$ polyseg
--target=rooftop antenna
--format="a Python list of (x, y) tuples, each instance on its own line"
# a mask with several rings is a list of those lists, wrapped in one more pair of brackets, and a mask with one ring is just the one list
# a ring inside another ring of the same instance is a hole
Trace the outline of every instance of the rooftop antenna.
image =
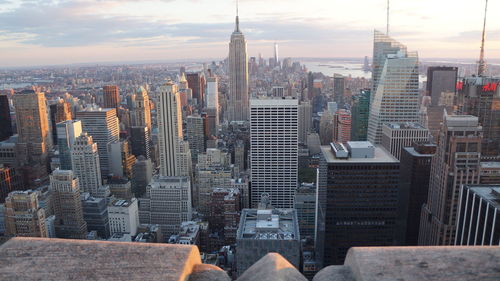
[(387, 24), (386, 31), (386, 35), (389, 35), (389, 4), (390, 0), (387, 0)]
[(486, 70), (486, 63), (484, 59), (484, 50), (485, 34), (486, 20), (487, 12), (487, 8), (488, 0), (486, 0), (485, 3), (485, 9), (483, 26), (482, 37), (480, 52), (480, 55), (478, 63), (478, 76), (482, 76)]
[(239, 13), (238, 4), (238, 0), (236, 0), (236, 31), (239, 31)]

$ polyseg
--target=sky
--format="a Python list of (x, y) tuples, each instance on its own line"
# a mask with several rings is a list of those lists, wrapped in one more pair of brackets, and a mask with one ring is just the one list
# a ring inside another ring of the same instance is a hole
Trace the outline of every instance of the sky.
[[(0, 67), (106, 62), (159, 61), (194, 59), (222, 59), (227, 56), (229, 39), (234, 27), (236, 1), (230, 0), (6, 0), (0, 0)], [(249, 56), (257, 56), (260, 52), (265, 58), (272, 55), (274, 42), (278, 43), (280, 57), (357, 57), (372, 56), (373, 29), (386, 31), (386, 0), (239, 0), (240, 27), (247, 40)], [(418, 52), (421, 58), (478, 58), (484, 11), (484, 0), (390, 0), (390, 36)], [(500, 1), (489, 1), (485, 59), (500, 59), (500, 21), (494, 12), (500, 10)]]

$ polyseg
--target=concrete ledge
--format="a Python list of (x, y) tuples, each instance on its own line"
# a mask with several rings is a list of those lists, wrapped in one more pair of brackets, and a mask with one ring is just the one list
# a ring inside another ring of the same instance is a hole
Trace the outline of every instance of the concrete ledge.
[(245, 271), (236, 281), (278, 281), (282, 280), (293, 281), (308, 281), (290, 262), (280, 255), (276, 253), (269, 253), (262, 258)]
[(335, 266), (330, 266), (326, 267), (320, 271), (314, 276), (313, 281), (355, 281), (353, 274), (349, 266), (342, 265), (339, 265)]
[[(439, 246), (435, 247), (356, 247), (349, 250), (344, 265), (350, 268), (356, 281), (381, 280), (429, 280), (449, 281), (464, 280), (472, 281), (493, 280), (500, 280), (500, 247), (494, 246), (490, 247)], [(334, 280), (332, 279), (317, 279), (321, 280)]]
[(34, 238), (13, 238), (0, 247), (0, 279), (5, 280), (174, 280), (185, 281), (192, 272), (195, 265), (202, 264), (198, 248), (194, 246), (163, 244), (112, 242), (60, 239)]

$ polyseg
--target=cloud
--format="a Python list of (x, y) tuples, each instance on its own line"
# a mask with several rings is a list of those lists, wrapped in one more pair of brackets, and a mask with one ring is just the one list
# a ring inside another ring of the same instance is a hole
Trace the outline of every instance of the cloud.
[[(178, 19), (168, 18), (161, 20), (134, 15), (130, 16), (95, 13), (115, 6), (117, 1), (59, 1), (46, 0), (23, 2), (18, 8), (0, 14), (0, 36), (23, 44), (47, 47), (63, 47), (86, 46), (104, 44), (111, 44), (117, 46), (142, 45), (146, 47), (151, 45), (166, 44), (172, 40), (178, 43), (206, 43), (228, 41), (230, 33), (234, 28), (234, 23), (178, 23)], [(367, 35), (366, 31), (350, 30), (348, 26), (325, 27), (319, 24), (322, 19), (293, 18), (280, 17), (280, 21), (275, 21), (276, 15), (266, 14), (260, 14), (256, 20), (241, 23), (241, 27), (248, 39), (255, 40), (267, 40), (313, 42), (337, 41), (348, 40)]]

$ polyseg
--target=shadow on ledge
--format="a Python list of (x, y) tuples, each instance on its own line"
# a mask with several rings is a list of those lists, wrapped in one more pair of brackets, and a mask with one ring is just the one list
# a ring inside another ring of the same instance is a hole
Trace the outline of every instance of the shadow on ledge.
[[(0, 247), (0, 280), (133, 280), (226, 281), (230, 280), (227, 274), (219, 268), (212, 265), (202, 264), (198, 248), (194, 246), (171, 244), (156, 244), (37, 238), (13, 238)], [(317, 273), (313, 280), (318, 281), (437, 280), (500, 280), (500, 247), (451, 247), (360, 247), (349, 250), (345, 264), (341, 266), (329, 266)], [(282, 280), (303, 281), (308, 280), (279, 254), (269, 253), (253, 265), (239, 277), (238, 281), (261, 281)]]

